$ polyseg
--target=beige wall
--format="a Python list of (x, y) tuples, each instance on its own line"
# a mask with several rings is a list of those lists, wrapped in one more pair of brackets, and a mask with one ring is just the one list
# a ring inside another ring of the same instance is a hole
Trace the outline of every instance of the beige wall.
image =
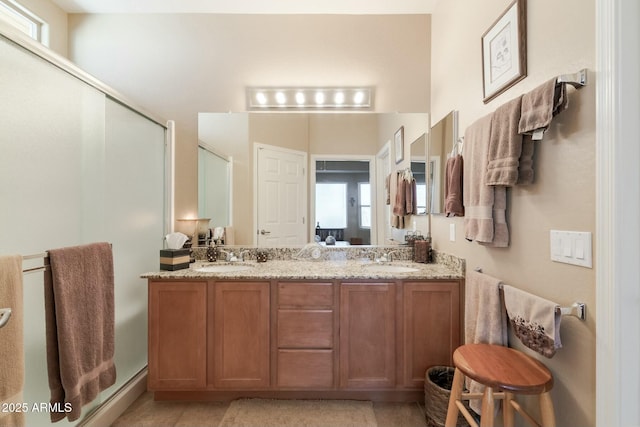
[[(561, 332), (564, 347), (551, 359), (540, 358), (553, 372), (556, 382), (552, 394), (556, 407), (557, 423), (561, 426), (595, 426), (595, 270), (550, 261), (549, 230), (553, 229), (595, 232), (595, 88), (593, 83), (579, 91), (569, 90), (569, 108), (557, 116), (543, 141), (536, 144), (535, 165), (535, 183), (529, 187), (515, 187), (509, 192), (507, 212), (512, 244), (506, 249), (487, 248), (464, 240), (462, 218), (433, 217), (432, 228), (435, 249), (465, 257), (468, 269), (480, 267), (488, 274), (501, 278), (509, 284), (565, 305), (578, 301), (586, 302), (588, 309), (586, 323), (571, 317), (563, 317)], [(532, 89), (556, 75), (589, 68), (592, 82), (595, 63), (595, 1), (569, 0), (559, 2), (552, 0), (529, 1), (527, 23), (528, 77), (488, 104), (482, 103), (482, 83), (480, 37), (509, 4), (510, 0), (494, 0), (479, 2), (464, 0), (439, 1), (432, 17), (432, 117), (440, 118), (453, 109), (460, 110), (460, 135), (474, 121), (516, 96)], [(456, 242), (449, 242), (449, 224), (456, 226)], [(511, 336), (511, 345), (522, 348), (518, 340)]]
[(212, 14), (106, 15), (69, 15), (69, 57), (79, 66), (126, 95), (139, 105), (163, 117), (176, 120), (176, 217), (181, 218), (197, 208), (197, 116), (199, 112), (240, 112), (245, 110), (244, 87), (251, 85), (374, 85), (376, 112), (425, 112), (429, 110), (429, 85), (430, 15), (216, 15)]
[(310, 154), (375, 155), (376, 151), (376, 143), (378, 139), (378, 129), (377, 124), (380, 116), (376, 114), (310, 114), (309, 119), (309, 150)]

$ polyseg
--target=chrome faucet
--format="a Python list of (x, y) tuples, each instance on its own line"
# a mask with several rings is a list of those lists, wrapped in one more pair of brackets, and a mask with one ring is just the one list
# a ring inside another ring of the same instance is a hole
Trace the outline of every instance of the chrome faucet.
[(393, 250), (386, 253), (382, 253), (384, 254), (380, 257), (376, 259), (376, 262), (391, 262), (393, 259), (393, 254), (398, 252), (395, 250)]
[(244, 250), (239, 253), (239, 258), (241, 261), (245, 261), (245, 254), (249, 254), (252, 252), (249, 250)]
[(220, 252), (225, 254), (226, 256), (226, 261), (229, 262), (234, 262), (238, 260), (238, 258), (233, 254), (235, 253), (231, 252), (221, 249), (219, 249)]
[(245, 254), (247, 254), (251, 252), (250, 250), (245, 250), (241, 251), (238, 255), (235, 255), (234, 252), (221, 249), (219, 249), (220, 252), (225, 254), (226, 259), (224, 259), (228, 262), (233, 262), (244, 261)]

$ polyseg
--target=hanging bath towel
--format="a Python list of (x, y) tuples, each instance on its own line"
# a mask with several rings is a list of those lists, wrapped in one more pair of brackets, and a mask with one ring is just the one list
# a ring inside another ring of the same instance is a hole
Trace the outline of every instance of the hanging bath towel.
[(0, 308), (6, 308), (11, 309), (11, 314), (7, 323), (0, 330), (0, 427), (19, 427), (25, 425), (25, 413), (19, 410), (9, 410), (16, 407), (20, 409), (24, 401), (23, 394), (25, 367), (24, 357), (23, 312), (23, 284), (22, 257), (18, 255), (0, 257)]
[(49, 250), (50, 272), (45, 272), (45, 303), (47, 350), (47, 361), (52, 404), (57, 405), (58, 411), (51, 412), (51, 419), (54, 423), (66, 417), (70, 422), (80, 418), (82, 406), (94, 400), (100, 392), (114, 384), (116, 379), (116, 369), (114, 362), (114, 276), (111, 246), (107, 243), (97, 243), (88, 245)]

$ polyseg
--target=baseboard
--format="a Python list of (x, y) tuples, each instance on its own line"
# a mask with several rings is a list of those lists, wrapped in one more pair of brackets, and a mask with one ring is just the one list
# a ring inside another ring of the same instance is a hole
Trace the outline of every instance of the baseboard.
[(243, 398), (286, 399), (335, 399), (368, 400), (380, 402), (424, 402), (424, 390), (391, 389), (385, 390), (273, 390), (245, 390), (189, 391), (154, 391), (154, 400), (159, 401), (230, 401)]
[(110, 425), (141, 395), (147, 390), (147, 367), (145, 367), (140, 371), (105, 401), (80, 422), (76, 427), (101, 427)]

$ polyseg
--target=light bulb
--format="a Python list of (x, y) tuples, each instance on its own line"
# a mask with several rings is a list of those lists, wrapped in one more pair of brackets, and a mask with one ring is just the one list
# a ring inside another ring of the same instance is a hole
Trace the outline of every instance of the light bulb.
[(362, 104), (362, 103), (364, 100), (364, 92), (360, 91), (359, 91), (355, 93), (354, 98), (354, 103), (357, 104)]
[(257, 94), (256, 92), (256, 101), (261, 105), (265, 105), (267, 101), (267, 99), (266, 95), (262, 92), (258, 92)]

